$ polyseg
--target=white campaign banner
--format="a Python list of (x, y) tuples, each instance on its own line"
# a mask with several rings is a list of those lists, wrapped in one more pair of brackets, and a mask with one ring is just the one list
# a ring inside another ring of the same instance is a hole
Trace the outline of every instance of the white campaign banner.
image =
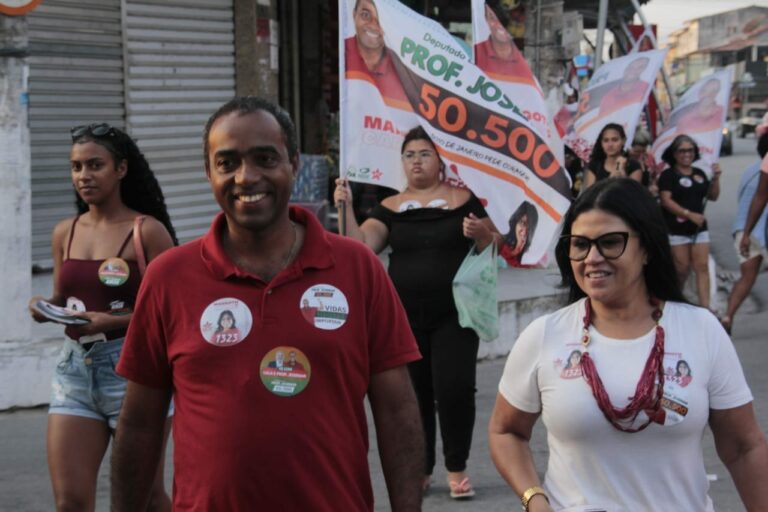
[(544, 94), (528, 63), (515, 44), (512, 36), (503, 23), (503, 12), (498, 13), (483, 0), (472, 0), (472, 24), (474, 47), (474, 63), (479, 68), (498, 85), (509, 98), (513, 98), (529, 121), (531, 126), (539, 136), (548, 140), (550, 146), (560, 162), (564, 161), (564, 149), (562, 140), (554, 124), (553, 117), (548, 109)]
[(712, 176), (711, 165), (718, 161), (722, 139), (722, 129), (725, 124), (729, 96), (731, 88), (732, 75), (730, 70), (720, 70), (697, 81), (686, 91), (675, 108), (652, 146), (652, 152), (657, 162), (662, 162), (661, 157), (664, 151), (678, 135), (685, 134), (694, 139), (699, 147), (701, 158), (693, 164)]
[[(542, 137), (523, 113), (523, 108), (504, 93), (503, 88), (476, 67), (456, 40), (439, 24), (414, 12), (395, 0), (358, 0), (356, 16), (362, 7), (374, 11), (365, 14), (367, 19), (376, 18), (378, 22), (365, 28), (361, 19), (355, 33), (352, 13), (356, 0), (340, 0), (342, 23), (340, 48), (347, 50), (342, 88), (342, 172), (351, 180), (375, 182), (360, 176), (362, 169), (377, 170), (382, 174), (396, 170), (402, 176), (399, 154), (403, 134), (419, 123), (429, 133), (447, 167), (447, 179), (455, 185), (469, 187), (484, 204), (491, 219), (501, 233), (513, 237), (516, 224), (527, 220), (530, 243), (517, 257), (522, 264), (536, 264), (544, 255), (570, 202), (570, 182), (546, 137)], [(357, 44), (375, 46), (377, 34), (383, 34), (384, 45), (378, 58), (370, 58)], [(365, 61), (373, 62), (377, 74), (372, 77)], [(390, 70), (399, 78), (396, 88)]]
[(571, 122), (564, 137), (565, 144), (572, 148), (581, 159), (588, 160), (599, 132), (606, 124), (615, 123), (623, 126), (627, 137), (627, 147), (631, 144), (642, 111), (662, 64), (667, 49), (632, 53), (606, 62), (595, 71), (586, 89), (582, 92), (577, 113)]

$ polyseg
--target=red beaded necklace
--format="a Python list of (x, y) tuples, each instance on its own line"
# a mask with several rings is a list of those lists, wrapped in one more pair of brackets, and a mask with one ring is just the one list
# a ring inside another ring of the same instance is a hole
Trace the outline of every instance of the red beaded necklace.
[[(651, 298), (650, 302), (654, 309), (651, 316), (656, 325), (655, 341), (647, 360), (633, 396), (628, 405), (622, 408), (617, 408), (613, 406), (598, 373), (594, 363), (588, 352), (588, 346), (590, 341), (589, 328), (591, 321), (591, 300), (587, 298), (585, 304), (585, 313), (583, 321), (583, 335), (582, 339), (583, 351), (581, 362), (583, 376), (589, 385), (601, 411), (614, 428), (627, 433), (635, 433), (645, 429), (655, 419), (663, 415), (661, 401), (663, 396), (664, 376), (663, 366), (664, 344), (665, 333), (659, 322), (662, 316), (662, 312), (657, 299)], [(632, 425), (641, 411), (645, 411), (649, 418), (637, 428), (623, 425)]]

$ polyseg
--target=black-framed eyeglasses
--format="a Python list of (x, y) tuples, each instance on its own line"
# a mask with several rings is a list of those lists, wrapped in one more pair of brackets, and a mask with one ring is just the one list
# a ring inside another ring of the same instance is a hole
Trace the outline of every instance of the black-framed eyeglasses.
[(567, 244), (568, 254), (569, 259), (573, 261), (583, 261), (588, 255), (593, 244), (604, 259), (617, 259), (624, 253), (630, 236), (629, 232), (610, 232), (602, 235), (594, 239), (579, 235), (564, 235), (560, 237), (560, 243)]
[(695, 149), (693, 148), (680, 148), (676, 150), (676, 153), (681, 154), (691, 154), (695, 153)]
[(110, 125), (106, 123), (93, 123), (88, 125), (82, 125), (72, 128), (70, 132), (73, 142), (85, 135), (89, 134), (96, 137), (103, 137), (108, 136), (113, 137), (116, 133), (114, 128)]

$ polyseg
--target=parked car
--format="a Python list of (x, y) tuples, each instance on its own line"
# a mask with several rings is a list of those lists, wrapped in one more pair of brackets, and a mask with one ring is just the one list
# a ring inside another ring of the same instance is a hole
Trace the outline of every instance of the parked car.
[(727, 123), (722, 129), (722, 141), (720, 151), (720, 156), (729, 156), (733, 154), (733, 149), (732, 132)]
[(746, 115), (738, 120), (737, 136), (744, 138), (748, 133), (754, 133), (756, 126), (762, 122), (762, 118), (767, 113), (768, 109), (764, 108), (750, 108), (746, 113)]

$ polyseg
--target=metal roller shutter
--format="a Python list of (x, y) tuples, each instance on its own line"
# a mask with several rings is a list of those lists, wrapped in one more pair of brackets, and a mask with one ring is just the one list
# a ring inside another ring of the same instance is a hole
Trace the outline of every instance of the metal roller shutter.
[(68, 163), (70, 146), (69, 130), (72, 126), (97, 122), (107, 122), (118, 127), (124, 126), (124, 103), (120, 0), (47, 0), (28, 16), (30, 44), (29, 73), (30, 106), (29, 111), (30, 136), (32, 160), (32, 255), (34, 264), (43, 268), (51, 268), (50, 236), (54, 225), (60, 220), (75, 213)]
[(125, 23), (127, 110), (128, 129), (138, 142), (160, 182), (180, 241), (185, 241), (199, 236), (205, 232), (218, 209), (204, 175), (201, 138), (205, 121), (220, 105), (235, 96), (234, 20), (232, 0), (123, 0), (126, 11)]

